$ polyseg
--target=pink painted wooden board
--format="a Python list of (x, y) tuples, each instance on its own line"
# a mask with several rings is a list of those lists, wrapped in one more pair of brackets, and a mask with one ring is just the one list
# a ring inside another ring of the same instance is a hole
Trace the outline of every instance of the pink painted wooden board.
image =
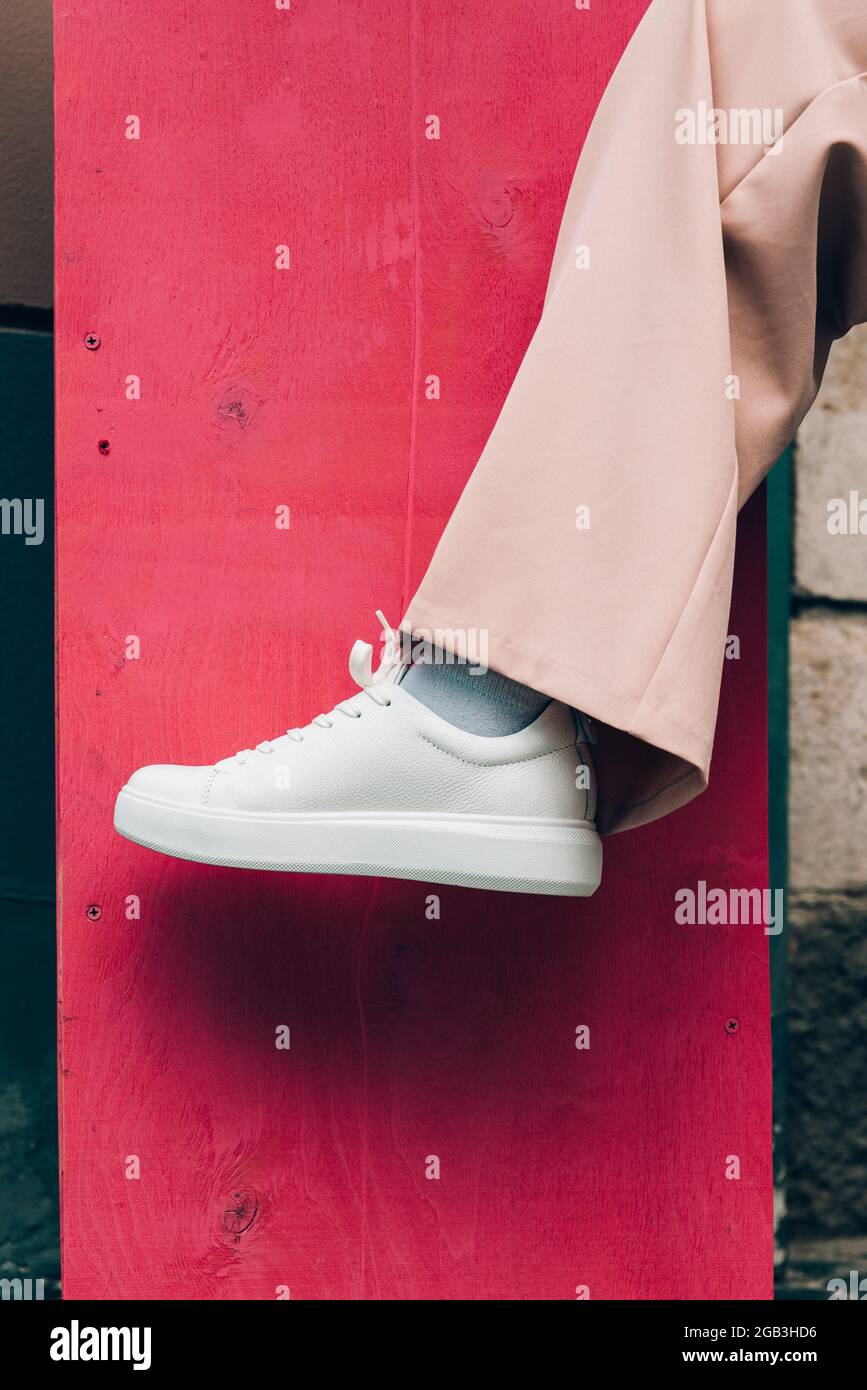
[[(208, 762), (307, 719), (350, 691), (343, 664), (353, 637), (375, 638), (374, 607), (397, 619), (488, 434), (537, 320), (560, 215), (585, 129), (645, 0), (575, 10), (570, 1), (293, 0), (290, 13), (267, 4), (57, 0), (59, 520), (59, 631), (63, 1248), (66, 1297), (121, 1298), (298, 1299), (573, 1299), (580, 1284), (595, 1298), (769, 1297), (771, 1285), (770, 1058), (766, 939), (758, 927), (676, 927), (673, 894), (681, 886), (766, 884), (764, 551), (760, 500), (745, 517), (734, 620), (743, 655), (728, 664), (713, 789), (665, 823), (608, 841), (604, 889), (588, 904), (375, 881), (255, 875), (161, 859), (114, 836), (113, 797), (131, 768), (148, 761)], [(424, 398), (428, 373), (442, 377), (442, 400)], [(441, 894), (441, 920), (425, 917), (428, 892)], [(441, 140), (423, 138), (428, 114), (441, 117)], [(273, 268), (277, 245), (290, 246), (291, 270)], [(590, 1052), (573, 1046), (579, 1024), (591, 1026)], [(724, 1178), (728, 1154), (740, 1157), (740, 1181)], [(274, 527), (278, 505), (291, 507), (291, 529)], [(291, 1028), (291, 1050), (274, 1048), (279, 1025)], [(127, 116), (140, 117), (141, 139), (125, 138)], [(425, 1177), (428, 1155), (440, 1157), (440, 1180)], [(141, 377), (141, 400), (125, 398), (131, 375)], [(140, 638), (141, 659), (126, 659), (128, 636)]]

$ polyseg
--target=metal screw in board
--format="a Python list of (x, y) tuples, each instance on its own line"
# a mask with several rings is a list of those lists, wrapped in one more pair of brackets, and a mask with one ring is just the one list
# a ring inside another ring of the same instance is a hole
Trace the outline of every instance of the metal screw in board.
[(94, 351), (98, 349), (100, 345), (100, 339), (98, 335), (94, 333), (88, 333), (84, 338), (84, 344), (87, 349)]
[(98, 920), (101, 916), (101, 908), (97, 905), (93, 904), (87, 907), (86, 912), (87, 917), (91, 920), (94, 921)]
[(733, 1034), (737, 1032), (739, 1028), (739, 1023), (737, 1019), (731, 1018), (726, 1021), (725, 1027), (726, 1033)]
[(110, 441), (103, 439), (98, 442), (99, 452), (104, 455), (108, 455), (110, 451)]

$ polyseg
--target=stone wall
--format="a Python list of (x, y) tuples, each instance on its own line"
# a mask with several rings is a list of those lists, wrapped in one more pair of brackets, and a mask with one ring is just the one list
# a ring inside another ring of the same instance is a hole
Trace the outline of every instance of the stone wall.
[(867, 1234), (867, 535), (829, 533), (829, 502), (856, 494), (867, 510), (867, 330), (857, 330), (837, 345), (819, 398), (797, 437), (795, 470), (795, 547), (793, 619), (790, 634), (791, 761), (790, 810), (790, 992), (789, 1207), (791, 1236), (799, 1239)]
[(52, 0), (6, 0), (2, 7), (3, 41), (0, 50), (0, 305), (52, 306), (52, 272)]

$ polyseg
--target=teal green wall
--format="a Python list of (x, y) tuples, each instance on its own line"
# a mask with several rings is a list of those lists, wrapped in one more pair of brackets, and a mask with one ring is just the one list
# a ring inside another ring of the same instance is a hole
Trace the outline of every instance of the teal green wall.
[[(769, 834), (770, 886), (788, 890), (788, 787), (789, 741), (788, 716), (790, 602), (792, 565), (793, 485), (793, 458), (789, 448), (772, 470), (767, 481), (768, 669), (769, 773)], [(787, 986), (789, 937), (787, 897), (784, 932), (770, 938), (771, 1017), (773, 1058), (774, 1178), (779, 1203), (785, 1190), (786, 1170), (786, 1096), (788, 1076), (788, 1031)], [(776, 1267), (779, 1280), (784, 1279), (787, 1230), (784, 1212), (778, 1204), (776, 1227)]]
[(56, 1290), (59, 1275), (58, 1230), (55, 1018), (56, 1014), (54, 898), (53, 599), (52, 334), (0, 327), (0, 498), (45, 498), (46, 534), (41, 546), (25, 546), (22, 536), (0, 535), (0, 631), (3, 637), (0, 671), (0, 726), (3, 749), (3, 795), (0, 799), (0, 1183), (0, 1277), (29, 1276), (47, 1280), (46, 1295)]

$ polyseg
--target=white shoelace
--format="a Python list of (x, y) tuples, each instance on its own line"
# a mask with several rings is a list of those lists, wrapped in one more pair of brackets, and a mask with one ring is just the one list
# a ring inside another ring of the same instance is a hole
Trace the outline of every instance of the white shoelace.
[[(383, 656), (375, 672), (372, 665), (373, 653), (372, 645), (359, 640), (354, 643), (349, 656), (349, 673), (364, 694), (380, 707), (388, 707), (392, 700), (377, 687), (389, 681), (396, 667), (400, 664), (400, 650), (397, 635), (391, 628), (381, 611), (377, 610), (376, 615), (382, 625), (384, 640)], [(296, 742), (303, 742), (305, 729), (314, 726), (332, 729), (337, 712), (351, 719), (359, 719), (362, 712), (349, 706), (349, 701), (341, 701), (327, 714), (317, 715), (307, 726), (287, 730), (285, 736)], [(253, 751), (266, 755), (275, 752), (273, 741), (265, 740), (257, 745), (255, 749), (242, 749), (235, 755), (237, 763), (244, 765)]]

